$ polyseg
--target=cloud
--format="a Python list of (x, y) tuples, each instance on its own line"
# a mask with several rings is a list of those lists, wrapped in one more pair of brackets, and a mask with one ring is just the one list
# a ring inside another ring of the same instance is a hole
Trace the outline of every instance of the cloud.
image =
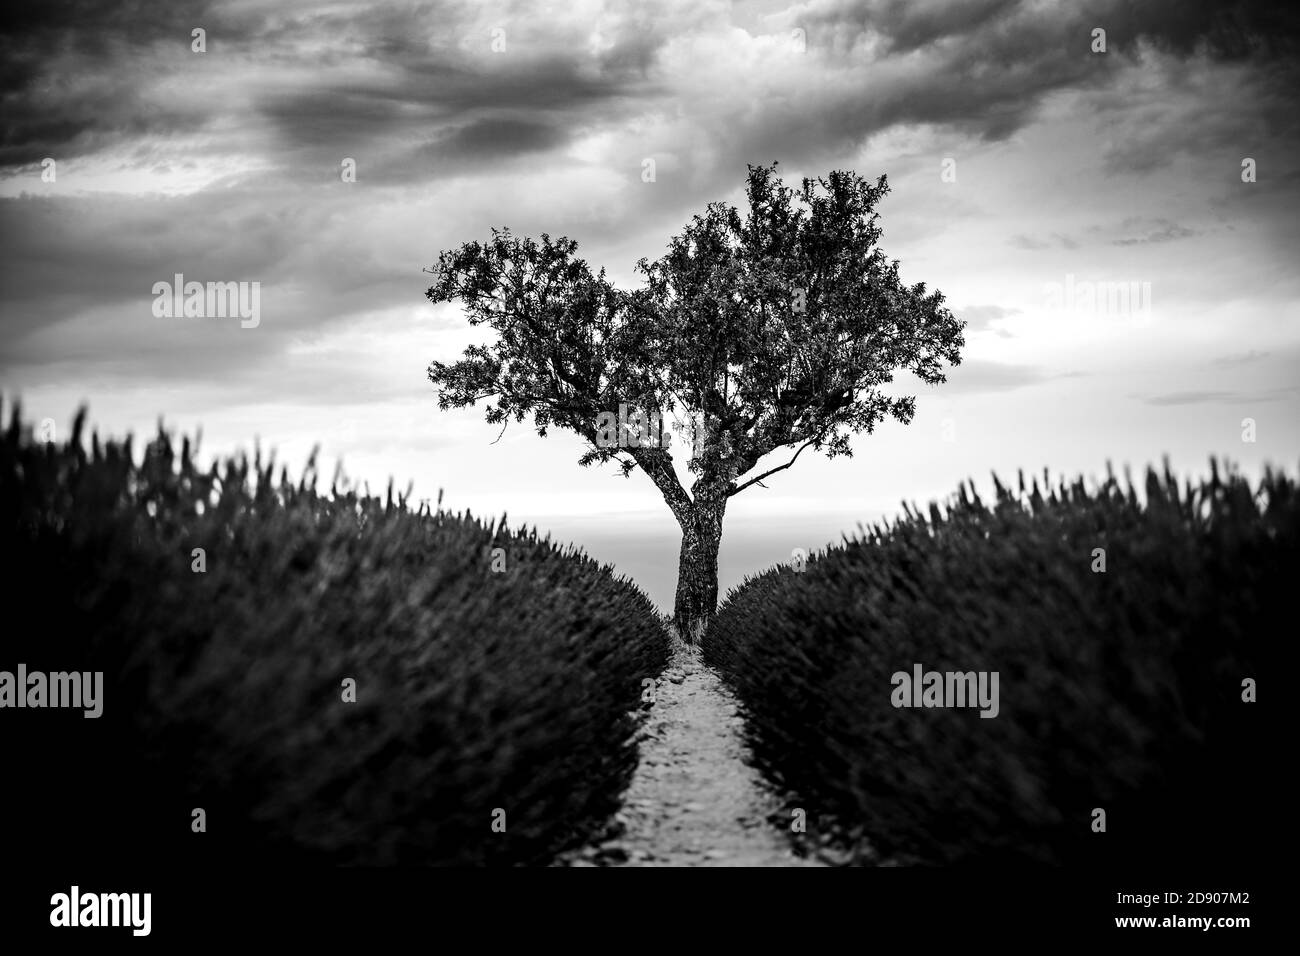
[[(1287, 47), (1294, 37), (1285, 8), (1230, 4), (1226, 19), (1205, 3), (1135, 9), (1117, 0), (1074, 5), (1010, 0), (804, 3), (738, 23), (736, 4), (674, 0), (627, 9), (594, 0), (539, 9), (522, 4), (314, 2), (247, 3), (138, 0), (129, 5), (54, 0), (15, 9), (0, 28), (0, 88), (6, 104), (0, 148), (0, 225), (5, 255), (0, 258), (0, 371), (38, 381), (130, 382), (134, 388), (228, 385), (233, 400), (339, 394), (366, 402), (390, 394), (334, 353), (306, 360), (301, 345), (367, 328), (396, 354), (412, 351), (410, 336), (386, 342), (378, 313), (425, 308), (422, 264), (495, 225), (577, 236), (584, 256), (626, 279), (637, 257), (662, 253), (666, 238), (706, 202), (737, 197), (747, 164), (781, 160), (782, 175), (868, 165), (863, 174), (888, 173), (896, 188), (883, 219), (890, 251), (892, 222), (911, 244), (903, 266), (951, 291), (969, 257), (944, 258), (935, 233), (969, 228), (973, 255), (1012, 248), (1049, 251), (1169, 244), (1191, 230), (1170, 220), (1146, 219), (1094, 235), (1075, 219), (1042, 219), (1043, 189), (1084, 210), (1132, 187), (1128, 173), (1152, 169), (1204, 140), (1207, 155), (1241, 143), (1261, 144), (1259, 187), (1219, 211), (1226, 217), (1253, 203), (1281, 210), (1296, 190)], [(256, 331), (158, 326), (150, 314), (152, 284), (178, 273), (202, 281), (261, 281), (264, 321)], [(981, 153), (1010, 178), (1034, 169), (1008, 210), (964, 172), (960, 190), (938, 193), (935, 171), (939, 156)], [(1092, 135), (1093, 180), (1073, 181), (1021, 141), (1044, 121)], [(969, 361), (951, 374), (955, 391), (1008, 391), (1059, 378), (1035, 366)], [(961, 311), (973, 331), (995, 331), (1014, 308), (974, 304)], [(1091, 55), (1088, 31), (1105, 22), (1113, 52)], [(39, 160), (59, 159), (58, 184), (41, 185)], [(190, 52), (190, 29), (208, 30), (208, 53)], [(787, 41), (794, 26), (807, 31), (807, 51), (797, 54)], [(344, 157), (358, 160), (357, 183), (339, 181)], [(658, 181), (641, 182), (641, 161), (657, 161)], [(966, 302), (999, 295), (972, 283)], [(896, 133), (907, 148), (876, 148)], [(1103, 155), (1118, 184), (1100, 180)], [(495, 53), (492, 30), (499, 28), (507, 45)]]
[(1037, 251), (1054, 248), (1077, 249), (1079, 245), (1076, 239), (1054, 232), (1043, 237), (1020, 234), (1014, 235), (1008, 240), (1008, 244), (1016, 248), (1032, 251)]
[(218, 64), (190, 51), (192, 28), (202, 25), (214, 35), (214, 46), (223, 35), (239, 43), (246, 34), (236, 5), (209, 4), (203, 0), (143, 0), (125, 11), (119, 5), (88, 0), (53, 0), (49, 3), (25, 5), (21, 10), (6, 11), (0, 31), (0, 94), (5, 100), (4, 135), (0, 143), (0, 164), (26, 164), (47, 156), (66, 158), (99, 150), (112, 143), (142, 135), (193, 129), (203, 125), (212, 113), (214, 100), (201, 96), (180, 104), (159, 96), (155, 77), (185, 63), (200, 73)]
[(1128, 50), (1144, 42), (1183, 56), (1201, 52), (1217, 58), (1238, 59), (1261, 56), (1283, 58), (1295, 51), (1300, 33), (1300, 16), (1288, 0), (1154, 0), (1136, 5), (1123, 0), (1087, 0), (1080, 3), (1035, 3), (1018, 0), (834, 0), (802, 4), (797, 17), (809, 23), (878, 35), (890, 52), (909, 53), (958, 40), (986, 39), (1004, 34), (1014, 27), (1047, 37), (1077, 36), (1083, 50), (1089, 51), (1092, 25), (1106, 25), (1109, 49)]
[(1146, 40), (1163, 50), (1183, 55), (1203, 53), (1218, 59), (1241, 60), (1256, 57), (1285, 59), (1295, 53), (1300, 39), (1300, 17), (1294, 4), (1283, 0), (1151, 0), (1139, 5), (1116, 0), (1098, 6), (1122, 49)]
[[(679, 200), (694, 200), (733, 187), (743, 163), (773, 160), (823, 167), (893, 126), (926, 125), (978, 141), (1003, 141), (1034, 120), (1047, 97), (1066, 90), (1111, 91), (1150, 49), (1176, 64), (1195, 57), (1231, 60), (1251, 51), (1257, 110), (1288, 104), (1285, 69), (1296, 18), (1282, 5), (1187, 3), (1158, 2), (1135, 10), (1120, 0), (1072, 5), (1021, 0), (810, 2), (759, 18), (769, 34), (738, 29), (728, 5), (677, 0), (623, 9), (609, 3), (585, 3), (564, 11), (458, 2), (430, 4), (287, 1), (265, 9), (243, 3), (140, 0), (126, 17), (109, 5), (83, 1), (50, 3), (12, 18), (0, 42), (9, 64), (0, 81), (8, 97), (0, 166), (28, 168), (45, 156), (67, 159), (152, 147), (183, 132), (196, 139), (189, 153), (206, 159), (219, 149), (256, 152), (269, 179), (337, 168), (340, 158), (362, 155), (374, 182), (409, 184), (534, 157), (551, 162), (583, 132), (604, 131), (630, 170), (644, 157), (670, 153), (691, 170)], [(1206, 135), (1205, 124), (1146, 117), (1132, 139), (1116, 142), (1113, 162), (1165, 162), (1152, 137)], [(1102, 21), (1111, 32), (1112, 52), (1102, 58), (1089, 51), (1090, 29)], [(191, 53), (188, 32), (200, 22), (209, 32), (209, 53)], [(791, 53), (787, 39), (792, 26), (807, 31), (807, 53)], [(1109, 116), (1122, 106), (1103, 98), (1084, 106)], [(1250, 114), (1226, 96), (1232, 115)]]
[(1155, 222), (1152, 228), (1148, 229), (1142, 235), (1126, 237), (1112, 240), (1112, 245), (1125, 246), (1167, 242), (1198, 235), (1196, 231), (1167, 220), (1161, 219)]
[(994, 331), (1002, 337), (1010, 337), (1010, 333), (1001, 328), (993, 328), (992, 323), (1021, 313), (1020, 309), (989, 304), (991, 305), (971, 305), (954, 311), (958, 318), (967, 322), (967, 332)]
[(1147, 404), (1157, 406), (1169, 406), (1195, 404), (1211, 402), (1229, 403), (1239, 398), (1238, 393), (1223, 391), (1199, 391), (1182, 391), (1166, 393), (1147, 397), (1142, 400)]
[(1236, 367), (1242, 365), (1255, 363), (1269, 356), (1270, 352), (1263, 352), (1252, 349), (1246, 352), (1221, 357), (1214, 360), (1212, 364), (1219, 367)]
[(1038, 367), (986, 360), (967, 360), (947, 373), (947, 382), (941, 386), (945, 394), (970, 394), (1008, 391), (1046, 382), (1054, 377)]
[[(234, 124), (267, 140), (261, 145), (286, 154), (312, 147), (335, 150), (385, 137), (404, 139), (430, 135), (443, 122), (461, 123), (476, 110), (570, 115), (639, 90), (665, 36), (654, 19), (615, 12), (593, 18), (578, 11), (566, 15), (484, 7), (472, 2), (318, 5), (296, 0), (260, 9), (244, 3), (142, 0), (126, 15), (112, 4), (89, 2), (50, 3), (7, 20), (0, 44), (6, 63), (0, 82), (7, 104), (0, 164), (30, 164), (49, 154), (65, 159), (143, 137), (204, 128), (227, 131)], [(207, 53), (192, 52), (190, 33), (198, 25), (207, 30)], [(592, 49), (593, 29), (600, 31), (600, 47)], [(688, 24), (689, 18), (669, 15), (667, 21)], [(493, 29), (504, 31), (495, 50)]]
[(1286, 399), (1300, 390), (1300, 386), (1294, 386), (1250, 392), (1215, 390), (1196, 390), (1171, 392), (1146, 397), (1141, 400), (1146, 404), (1156, 406), (1170, 406), (1213, 403), (1234, 405), (1277, 401)]

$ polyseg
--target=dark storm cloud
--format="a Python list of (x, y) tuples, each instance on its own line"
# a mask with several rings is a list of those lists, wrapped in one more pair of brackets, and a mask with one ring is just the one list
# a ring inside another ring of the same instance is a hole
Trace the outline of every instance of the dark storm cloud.
[(190, 54), (191, 30), (200, 27), (233, 43), (239, 43), (251, 25), (240, 12), (205, 0), (136, 0), (126, 3), (108, 3), (97, 0), (54, 0), (38, 3), (7, 4), (0, 18), (0, 95), (4, 117), (0, 127), (0, 165), (29, 164), (51, 154), (62, 158), (89, 153), (115, 142), (153, 131), (173, 133), (203, 126), (215, 105), (204, 101), (172, 109), (147, 99), (148, 78), (164, 63)]
[(5, 52), (0, 78), (0, 94), (29, 91), (32, 80), (40, 73), (42, 60), (57, 54), (69, 54), (93, 61), (109, 61), (132, 45), (148, 45), (156, 41), (173, 39), (188, 48), (191, 28), (225, 21), (219, 7), (208, 0), (137, 0), (125, 3), (107, 3), (100, 0), (51, 0), (39, 3), (7, 4), (0, 16), (0, 48)]
[[(582, 26), (550, 29), (547, 18), (522, 7), (501, 14), (509, 55), (493, 53), (491, 31), (476, 20), (482, 11), (473, 3), (344, 6), (319, 12), (296, 2), (264, 9), (218, 3), (141, 2), (116, 5), (91, 2), (25, 6), (27, 13), (7, 17), (0, 40), (6, 66), (1, 77), (5, 108), (0, 165), (29, 165), (48, 155), (70, 158), (146, 134), (200, 130), (226, 116), (248, 124), (239, 73), (252, 70), (262, 81), (250, 81), (247, 105), (270, 125), (277, 152), (300, 161), (303, 149), (328, 148), (334, 153), (348, 145), (437, 133), (438, 123), (484, 111), (519, 113), (535, 110), (573, 113), (644, 89), (646, 73), (666, 35), (661, 25), (640, 15), (619, 16), (604, 49), (589, 55)], [(191, 79), (200, 94), (174, 101), (152, 87), (160, 74)], [(190, 53), (190, 30), (206, 29), (208, 53)], [(506, 150), (513, 144), (508, 135), (496, 143)]]
[[(433, 123), (477, 110), (502, 111), (507, 120), (527, 109), (563, 114), (649, 90), (646, 78), (664, 41), (704, 19), (643, 9), (623, 15), (593, 59), (580, 30), (547, 27), (546, 18), (523, 7), (506, 8), (500, 18), (511, 53), (497, 57), (475, 7), (468, 4), (411, 4), (326, 8), (292, 3), (258, 10), (247, 5), (163, 0), (118, 4), (67, 2), (25, 5), (6, 15), (0, 38), (6, 66), (1, 78), (6, 104), (0, 163), (30, 163), (53, 153), (69, 155), (150, 130), (199, 128), (230, 106), (221, 95), (167, 108), (144, 95), (160, 51), (169, 51), (199, 69), (245, 54), (255, 66), (310, 68), (312, 78), (275, 82), (254, 90), (251, 107), (272, 123), (283, 149), (341, 146), (382, 136), (434, 133)], [(919, 70), (867, 95), (853, 89), (786, 112), (776, 109), (738, 130), (737, 145), (746, 156), (812, 159), (896, 123), (947, 123), (987, 139), (1002, 139), (1026, 123), (1044, 94), (1067, 86), (1105, 84), (1111, 70), (1088, 50), (1091, 26), (1104, 25), (1114, 50), (1130, 51), (1140, 40), (1185, 56), (1202, 49), (1220, 57), (1281, 56), (1293, 50), (1297, 30), (1294, 4), (1180, 2), (1046, 5), (1004, 0), (949, 3), (891, 1), (808, 5), (794, 14), (814, 53), (842, 62), (864, 56), (853, 43), (868, 34), (883, 38), (884, 62), (920, 54)], [(200, 24), (210, 33), (207, 61), (188, 53), (189, 31)], [(88, 89), (53, 83), (54, 74), (72, 69), (97, 79)], [(413, 174), (422, 174), (419, 150), (410, 153)], [(381, 65), (383, 70), (357, 75), (352, 66)], [(497, 144), (507, 151), (516, 141), (507, 136)], [(553, 114), (552, 130), (564, 128)]]
[[(833, 93), (807, 111), (752, 134), (747, 142), (756, 155), (769, 155), (782, 141), (800, 144), (800, 153), (811, 158), (820, 148), (860, 141), (863, 136), (896, 123), (938, 123), (991, 142), (1008, 137), (1035, 116), (1044, 96), (1062, 89), (1105, 89), (1112, 83), (1117, 66), (1136, 55), (1143, 43), (1181, 58), (1203, 53), (1220, 59), (1258, 58), (1260, 108), (1277, 114), (1283, 97), (1287, 106), (1298, 75), (1295, 54), (1300, 33), (1300, 6), (1282, 0), (1275, 3), (1241, 2), (1227, 7), (1213, 0), (1174, 0), (1137, 4), (1116, 0), (1077, 4), (1048, 4), (991, 0), (952, 3), (933, 0), (850, 0), (836, 3), (811, 3), (797, 9), (790, 22), (807, 30), (809, 48), (835, 62), (851, 64), (865, 59), (864, 42), (874, 37), (884, 45), (883, 65), (909, 58), (918, 68), (893, 85), (874, 84), (869, 93), (836, 98)], [(1115, 160), (1159, 165), (1171, 153), (1149, 149), (1120, 151)], [(1107, 54), (1090, 52), (1092, 28), (1107, 29)], [(1219, 141), (1232, 140), (1241, 130), (1223, 129)], [(1190, 133), (1183, 129), (1168, 132), (1182, 144)], [(1298, 137), (1294, 121), (1284, 123), (1291, 141)], [(1194, 131), (1204, 148), (1206, 131)], [(1158, 123), (1147, 134), (1163, 133)]]
[[(5, 117), (0, 164), (31, 164), (48, 155), (75, 156), (152, 132), (196, 131), (225, 118), (247, 126), (247, 109), (268, 124), (275, 156), (297, 168), (392, 143), (379, 168), (396, 183), (428, 176), (430, 156), (470, 160), (490, 149), (503, 160), (562, 145), (574, 127), (607, 124), (672, 94), (651, 78), (663, 44), (697, 27), (717, 27), (717, 9), (607, 11), (603, 45), (589, 50), (588, 24), (568, 24), (525, 6), (483, 8), (469, 3), (336, 6), (320, 10), (299, 2), (268, 6), (155, 0), (116, 5), (87, 1), (24, 5), (3, 27)], [(1114, 64), (1089, 52), (1090, 28), (1104, 24), (1115, 56), (1133, 52), (1140, 40), (1179, 55), (1260, 56), (1281, 61), (1294, 46), (1296, 16), (1288, 5), (1185, 3), (1047, 5), (1016, 0), (972, 0), (962, 3), (890, 1), (813, 4), (795, 8), (787, 19), (807, 30), (810, 68), (870, 72), (871, 84), (829, 84), (817, 94), (735, 118), (696, 117), (725, 135), (724, 154), (742, 161), (820, 162), (895, 124), (936, 123), (985, 140), (1002, 140), (1030, 121), (1048, 92), (1072, 87), (1104, 87), (1114, 75)], [(189, 72), (211, 95), (170, 99), (152, 88), (158, 74)], [(721, 164), (691, 184), (702, 191), (734, 177), (734, 163)], [(1120, 148), (1114, 162), (1159, 163), (1160, 150)], [(189, 54), (189, 31), (199, 24), (209, 31), (209, 54)], [(497, 21), (505, 31), (508, 53), (493, 53), (489, 29)], [(882, 47), (869, 56), (858, 41), (878, 37)], [(237, 75), (246, 68), (256, 75), (243, 90)], [(94, 82), (57, 82), (72, 75)]]
[[(88, 0), (24, 5), (6, 14), (0, 33), (1, 163), (10, 175), (48, 155), (66, 158), (125, 150), (127, 166), (144, 170), (208, 159), (219, 149), (257, 161), (257, 167), (178, 198), (93, 196), (0, 200), (5, 256), (0, 261), (0, 295), (5, 305), (0, 369), (58, 361), (170, 377), (227, 375), (267, 361), (295, 335), (335, 326), (362, 311), (420, 302), (427, 283), (414, 261), (391, 261), (366, 244), (365, 225), (384, 211), (339, 188), (339, 160), (358, 159), (357, 196), (373, 186), (400, 188), (547, 161), (588, 133), (609, 133), (611, 145), (594, 172), (626, 177), (629, 189), (601, 196), (559, 224), (542, 199), (550, 231), (618, 247), (615, 270), (657, 250), (702, 203), (731, 194), (743, 183), (746, 162), (835, 169), (874, 132), (926, 124), (985, 140), (1005, 139), (1034, 118), (1044, 98), (1056, 90), (1109, 88), (1142, 41), (1176, 56), (1233, 58), (1255, 50), (1260, 99), (1232, 106), (1233, 123), (1204, 128), (1147, 122), (1114, 162), (1159, 164), (1182, 142), (1236, 142), (1268, 125), (1279, 152), (1296, 138), (1294, 121), (1279, 120), (1290, 28), (1287, 13), (1243, 3), (1225, 20), (1198, 1), (1158, 15), (1117, 2), (1057, 6), (1013, 1), (808, 4), (783, 17), (807, 30), (808, 52), (789, 75), (766, 84), (762, 57), (706, 83), (710, 63), (673, 47), (700, 35), (721, 43), (720, 56), (753, 54), (753, 38), (729, 29), (725, 7), (710, 5), (603, 11), (599, 28), (522, 4), (491, 9), (474, 4), (235, 4), (137, 0), (123, 5)], [(222, 333), (199, 349), (179, 332), (148, 339), (149, 287), (177, 272), (200, 281), (262, 281), (268, 318), (255, 339)], [(953, 375), (957, 390), (1005, 390), (1045, 380), (1035, 368), (970, 363)], [(471, 223), (450, 209), (420, 235), (427, 264), (446, 230), (465, 240), (486, 233), (479, 206)], [(1077, 247), (1068, 235), (1012, 237), (1020, 248)], [(1092, 25), (1106, 25), (1114, 53), (1097, 58), (1087, 49)], [(535, 224), (539, 211), (516, 199), (505, 225)], [(661, 161), (659, 182), (640, 183), (640, 161), (650, 155)], [(1153, 242), (1178, 238), (1157, 226), (1116, 241)], [(190, 53), (190, 31), (200, 25), (208, 31), (208, 54)], [(187, 152), (171, 143), (187, 132), (214, 137)], [(106, 327), (82, 328), (90, 312), (119, 317)], [(493, 53), (491, 30), (499, 22), (508, 52)], [(975, 307), (973, 328), (987, 328), (993, 317)], [(655, 248), (630, 250), (643, 236), (655, 236)], [(1117, 94), (1096, 108), (1124, 109)], [(53, 333), (66, 325), (76, 336), (59, 340)], [(143, 330), (144, 343), (116, 330)]]
[(458, 127), (431, 142), (380, 166), (380, 174), (385, 182), (398, 182), (422, 175), (445, 175), (484, 169), (512, 160), (525, 158), (563, 146), (570, 140), (571, 130), (561, 122), (501, 117), (489, 117)]
[(913, 63), (916, 68), (902, 73), (892, 85), (874, 87), (869, 95), (847, 96), (819, 120), (826, 129), (840, 129), (849, 142), (896, 123), (941, 123), (986, 140), (1001, 140), (1020, 128), (1036, 113), (1042, 97), (1052, 90), (1104, 81), (1106, 71), (1089, 56), (1086, 31), (1072, 33), (1068, 22), (1012, 2), (983, 2), (952, 5), (868, 2), (813, 6), (795, 19), (808, 30), (809, 46), (838, 63), (856, 63), (864, 60), (863, 43), (874, 37), (882, 39), (884, 51), (875, 61), (877, 65)]
[(954, 35), (968, 35), (1005, 19), (1019, 4), (1020, 0), (970, 0), (960, 3), (908, 2), (904, 0), (890, 0), (879, 4), (863, 4), (864, 22), (884, 35), (889, 41), (889, 51), (896, 53), (908, 53)]
[(1098, 26), (1107, 30), (1108, 48), (1128, 49), (1142, 40), (1180, 55), (1202, 51), (1221, 58), (1241, 58), (1258, 55), (1284, 57), (1295, 51), (1300, 34), (1300, 8), (1288, 0), (1144, 0), (1096, 0), (1074, 3), (1030, 3), (1025, 0), (844, 0), (840, 2), (806, 5), (803, 22), (838, 29), (851, 27), (880, 34), (892, 52), (907, 53), (954, 39), (975, 40), (1023, 30), (1026, 47), (1035, 39), (1076, 37), (1078, 50), (1089, 51), (1091, 29)]
[(436, 151), (445, 156), (480, 160), (487, 156), (549, 149), (565, 142), (568, 138), (553, 126), (533, 120), (493, 118), (482, 120), (457, 128), (454, 133), (436, 144)]
[(1140, 40), (1147, 40), (1160, 47), (1181, 54), (1190, 54), (1202, 50), (1217, 58), (1238, 59), (1260, 56), (1284, 58), (1296, 54), (1300, 40), (1300, 8), (1291, 0), (1153, 0), (1137, 3), (1116, 1), (1097, 5), (1098, 14), (1105, 17), (1103, 25), (1118, 38), (1121, 48)]
[[(475, 120), (486, 127), (470, 131), (467, 138), (508, 150), (513, 144), (510, 135), (492, 137), (491, 123), (541, 126), (543, 121), (535, 115), (578, 113), (590, 121), (595, 105), (633, 92), (615, 79), (578, 75), (576, 64), (565, 58), (551, 57), (491, 69), (490, 54), (459, 57), (462, 62), (435, 61), (426, 49), (418, 60), (386, 64), (397, 71), (380, 81), (365, 77), (321, 75), (294, 86), (259, 92), (256, 109), (267, 121), (284, 149), (326, 147), (336, 152), (352, 144), (411, 139), (426, 140), (465, 126), (465, 119), (479, 113), (493, 114)], [(531, 151), (537, 138), (519, 140)]]
[[(671, 93), (647, 74), (671, 30), (689, 27), (690, 17), (666, 17), (656, 22), (645, 8), (607, 16), (605, 47), (596, 51), (588, 48), (590, 24), (571, 24), (520, 8), (485, 22), (499, 24), (504, 50), (493, 51), (493, 27), (477, 19), (481, 11), (473, 4), (410, 10), (385, 8), (372, 17), (369, 10), (329, 26), (331, 33), (351, 38), (352, 59), (257, 93), (254, 108), (269, 123), (277, 154), (296, 162), (325, 162), (364, 148), (382, 154), (371, 170), (388, 185), (404, 184), (522, 158), (564, 146), (577, 130), (624, 120), (655, 97)], [(381, 66), (381, 71), (357, 70), (358, 65)]]

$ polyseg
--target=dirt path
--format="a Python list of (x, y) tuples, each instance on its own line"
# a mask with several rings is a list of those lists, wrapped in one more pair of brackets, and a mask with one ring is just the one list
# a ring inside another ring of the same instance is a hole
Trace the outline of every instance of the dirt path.
[(759, 774), (745, 763), (746, 748), (742, 738), (743, 723), (733, 697), (717, 675), (699, 660), (698, 652), (679, 643), (669, 666), (657, 684), (656, 701), (640, 734), (641, 760), (624, 798), (624, 809), (615, 817), (620, 834), (599, 844), (566, 856), (560, 865), (593, 866), (805, 866), (821, 864), (795, 857), (783, 835), (766, 818), (779, 804), (762, 785)]

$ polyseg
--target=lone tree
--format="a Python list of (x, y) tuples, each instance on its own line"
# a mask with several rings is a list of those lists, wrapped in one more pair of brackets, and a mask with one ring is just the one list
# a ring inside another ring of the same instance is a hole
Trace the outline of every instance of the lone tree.
[[(553, 427), (569, 428), (588, 443), (580, 465), (614, 461), (626, 476), (638, 467), (654, 482), (683, 531), (673, 623), (682, 634), (698, 640), (717, 611), (717, 559), (727, 499), (790, 467), (807, 447), (833, 456), (852, 454), (849, 437), (890, 417), (907, 424), (914, 415), (915, 397), (890, 397), (880, 390), (902, 369), (933, 385), (944, 381), (943, 364), (959, 365), (963, 325), (945, 308), (941, 293), (901, 283), (897, 265), (878, 248), (877, 202), (889, 191), (884, 175), (873, 184), (847, 170), (803, 181), (797, 190), (783, 184), (772, 167), (748, 167), (748, 213), (713, 202), (672, 239), (663, 258), (636, 264), (645, 285), (633, 291), (619, 290), (576, 255), (577, 242), (542, 234), (540, 242), (493, 228), (491, 240), (440, 253), (428, 299), (463, 302), (471, 325), (488, 324), (498, 335), (494, 343), (469, 347), (457, 362), (432, 362), (427, 375), (438, 391), (440, 408), (469, 406), (487, 399), (486, 421), (503, 425), (532, 416), (540, 437)], [(691, 426), (677, 444), (662, 426), (668, 415)], [(682, 484), (671, 448), (684, 448), (690, 490)], [(762, 460), (783, 448), (790, 457), (777, 465)]]

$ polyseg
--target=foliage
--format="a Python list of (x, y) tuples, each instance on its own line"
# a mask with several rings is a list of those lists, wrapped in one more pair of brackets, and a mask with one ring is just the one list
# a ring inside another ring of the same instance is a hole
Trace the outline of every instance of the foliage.
[[(814, 558), (803, 572), (776, 567), (730, 593), (705, 644), (706, 658), (721, 669), (747, 708), (757, 761), (779, 785), (794, 793), (823, 834), (900, 859), (937, 863), (1222, 862), (1249, 858), (1264, 835), (1254, 805), (1266, 788), (1262, 705), (1243, 702), (1243, 679), (1259, 679), (1265, 642), (1281, 639), (1300, 566), (1300, 499), (1294, 479), (1269, 471), (1255, 493), (1243, 478), (1212, 463), (1212, 477), (1194, 486), (1148, 471), (1143, 495), (1113, 478), (1090, 490), (1081, 480), (1049, 490), (997, 487), (996, 500), (985, 504), (972, 488), (927, 516), (914, 509)], [(893, 707), (891, 675), (917, 664), (934, 671), (998, 671), (1001, 713), (989, 720), (975, 710)], [(1091, 832), (1094, 807), (1107, 811), (1107, 833)], [(1095, 571), (1098, 548), (1105, 550), (1106, 571)]]
[[(881, 249), (876, 204), (889, 192), (885, 176), (872, 183), (846, 170), (804, 181), (797, 190), (781, 183), (773, 167), (749, 167), (746, 216), (722, 202), (711, 203), (671, 240), (662, 258), (637, 263), (643, 287), (621, 291), (577, 256), (577, 242), (543, 234), (540, 242), (495, 229), (489, 242), (474, 241), (440, 254), (427, 296), (431, 302), (462, 302), (471, 326), (485, 325), (496, 334), (493, 342), (470, 346), (455, 363), (433, 362), (427, 371), (443, 409), (487, 401), (486, 420), (503, 427), (532, 415), (539, 436), (557, 425), (586, 440), (580, 465), (614, 461), (625, 476), (639, 466), (658, 488), (684, 533), (674, 620), (684, 632), (700, 633), (717, 610), (716, 556), (727, 499), (793, 464), (808, 447), (833, 456), (851, 455), (850, 436), (891, 417), (906, 424), (914, 414), (915, 398), (884, 393), (898, 371), (907, 371), (929, 385), (945, 381), (944, 364), (959, 364), (963, 326), (922, 283), (907, 287)], [(640, 443), (634, 427), (626, 441), (611, 442), (598, 423), (630, 406), (635, 415), (691, 422), (685, 467), (695, 476), (688, 491), (681, 482), (668, 442)], [(787, 447), (795, 449), (786, 461), (757, 472), (760, 460)]]
[[(104, 671), (104, 716), (33, 709), (0, 712), (9, 767), (6, 819), (28, 822), (8, 838), (43, 856), (64, 851), (70, 859), (162, 857), (183, 865), (240, 861), (463, 865), (538, 863), (590, 834), (612, 814), (637, 758), (631, 739), (644, 678), (656, 676), (667, 660), (668, 638), (648, 597), (586, 556), (500, 522), (409, 507), (402, 497), (372, 498), (336, 481), (328, 495), (317, 492), (314, 463), (296, 485), (269, 462), (240, 456), (199, 468), (187, 438), (178, 451), (162, 432), (134, 462), (130, 440), (82, 443), (82, 416), (66, 444), (34, 443), (15, 410), (0, 447), (0, 568), (12, 603), (31, 612), (25, 626), (12, 614), (0, 669)], [(191, 809), (206, 810), (208, 833), (191, 833)], [(506, 833), (490, 830), (495, 808), (506, 810)], [(343, 702), (343, 679), (356, 680), (356, 703)], [(205, 550), (206, 572), (192, 571), (196, 547)]]

